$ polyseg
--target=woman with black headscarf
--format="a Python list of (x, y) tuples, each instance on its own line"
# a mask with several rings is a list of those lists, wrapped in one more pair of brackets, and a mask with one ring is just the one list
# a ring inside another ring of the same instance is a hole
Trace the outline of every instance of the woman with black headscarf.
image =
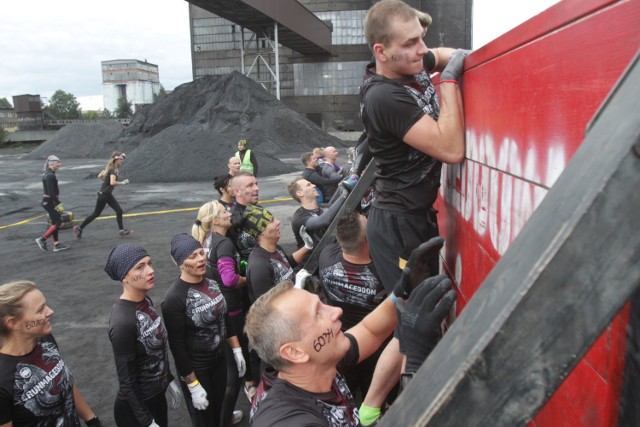
[(154, 286), (154, 271), (150, 257), (142, 247), (130, 243), (117, 245), (109, 255), (104, 269), (111, 279), (122, 282), (122, 294), (113, 306), (109, 321), (109, 337), (112, 344), (119, 384), (119, 388), (114, 407), (114, 418), (118, 426), (136, 426), (147, 427), (166, 426), (168, 421), (165, 392), (170, 385), (172, 409), (179, 406), (181, 397), (179, 387), (170, 381), (174, 378), (170, 371), (167, 347), (167, 333), (161, 318), (147, 294)]
[(182, 387), (189, 412), (194, 426), (221, 426), (221, 409), (226, 389), (227, 363), (224, 345), (225, 339), (232, 348), (238, 371), (239, 378), (245, 375), (246, 365), (235, 331), (231, 330), (225, 299), (217, 282), (206, 277), (206, 254), (201, 244), (192, 236), (183, 233), (173, 236), (171, 243), (171, 255), (181, 271), (180, 277), (169, 289), (162, 304), (162, 312), (168, 331), (170, 348), (173, 355), (178, 373), (183, 380)]

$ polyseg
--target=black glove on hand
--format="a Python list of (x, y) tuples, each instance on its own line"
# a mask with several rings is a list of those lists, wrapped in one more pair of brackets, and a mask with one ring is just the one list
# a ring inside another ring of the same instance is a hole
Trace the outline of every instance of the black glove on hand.
[(105, 425), (101, 423), (101, 422), (97, 416), (96, 415), (93, 419), (85, 421), (85, 424), (89, 427), (102, 427)]
[[(429, 271), (429, 262), (432, 258), (437, 257), (444, 244), (444, 238), (437, 236), (421, 244), (415, 249), (413, 250), (407, 263), (407, 267), (411, 270), (409, 277), (409, 284), (412, 290), (427, 278), (436, 275), (437, 271)], [(402, 296), (402, 298), (407, 299), (408, 295), (406, 296)]]
[(405, 372), (410, 373), (415, 373), (439, 341), (441, 333), (440, 325), (447, 315), (457, 296), (456, 292), (452, 290), (452, 282), (444, 275), (438, 275), (425, 280), (416, 288), (407, 301), (396, 298), (396, 306), (398, 314), (400, 334), (401, 352), (407, 356)]
[(464, 68), (464, 62), (465, 58), (468, 54), (472, 52), (471, 50), (457, 49), (451, 56), (449, 60), (447, 65), (442, 72), (440, 77), (440, 81), (447, 80), (452, 80), (457, 81), (462, 73)]

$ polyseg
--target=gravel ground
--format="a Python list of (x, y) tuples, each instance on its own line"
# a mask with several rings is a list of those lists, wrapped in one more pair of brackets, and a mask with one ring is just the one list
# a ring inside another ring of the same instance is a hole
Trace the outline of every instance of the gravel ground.
[[(18, 279), (34, 280), (43, 291), (54, 312), (54, 334), (59, 343), (66, 363), (70, 366), (79, 387), (96, 413), (111, 426), (115, 425), (112, 410), (117, 388), (112, 352), (107, 333), (108, 316), (112, 305), (122, 291), (119, 283), (112, 281), (103, 270), (107, 255), (114, 246), (124, 241), (119, 236), (113, 212), (107, 207), (102, 216), (86, 228), (81, 241), (74, 241), (71, 229), (60, 230), (60, 240), (71, 245), (71, 250), (56, 253), (39, 251), (34, 241), (47, 227), (39, 202), (41, 195), (41, 161), (24, 159), (24, 154), (0, 149), (0, 283)], [(157, 307), (162, 301), (166, 290), (180, 273), (170, 258), (169, 245), (172, 234), (189, 231), (200, 205), (216, 196), (210, 182), (162, 183), (137, 183), (133, 181), (129, 186), (116, 188), (114, 194), (125, 211), (125, 226), (135, 231), (127, 240), (140, 243), (152, 257), (156, 274), (156, 287), (150, 294)], [(73, 212), (77, 221), (92, 212), (99, 181), (87, 178), (104, 166), (101, 160), (63, 160), (62, 167), (58, 174), (62, 201), (67, 211)], [(290, 226), (290, 219), (298, 205), (288, 199), (285, 187), (297, 172), (260, 179), (261, 200), (282, 222), (282, 246), (290, 253), (296, 246)], [(171, 426), (189, 426), (184, 403), (179, 410), (170, 412)], [(242, 394), (237, 403), (248, 414), (248, 403)], [(283, 160), (293, 166), (297, 161), (298, 155)], [(241, 425), (248, 425), (246, 418)]]

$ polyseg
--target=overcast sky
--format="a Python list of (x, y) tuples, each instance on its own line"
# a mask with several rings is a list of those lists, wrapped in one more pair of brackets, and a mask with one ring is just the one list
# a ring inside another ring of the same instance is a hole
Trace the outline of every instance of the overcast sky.
[[(192, 80), (189, 30), (188, 3), (183, 0), (111, 0), (105, 3), (85, 0), (2, 0), (0, 23), (2, 34), (0, 38), (0, 98), (6, 97), (12, 104), (12, 96), (23, 94), (38, 94), (46, 100), (58, 89), (75, 95), (84, 111), (102, 108), (101, 60), (132, 59), (146, 60), (159, 66), (160, 82), (167, 91)], [(559, 1), (557, 0), (474, 0), (473, 45), (475, 50)]]

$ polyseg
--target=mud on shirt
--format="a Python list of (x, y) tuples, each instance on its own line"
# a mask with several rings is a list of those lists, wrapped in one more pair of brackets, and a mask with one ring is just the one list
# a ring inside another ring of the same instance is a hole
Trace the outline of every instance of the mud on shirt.
[[(355, 427), (360, 426), (359, 417), (353, 396), (343, 376), (338, 372), (334, 378), (331, 390), (325, 393), (315, 393), (307, 391), (278, 378), (275, 371), (267, 369), (263, 375), (254, 399), (250, 414), (251, 418), (250, 423), (252, 427), (267, 427), (271, 426), (286, 427), (314, 426), (337, 427)], [(344, 334), (351, 342), (351, 347), (338, 366), (338, 370), (345, 370), (355, 365), (359, 357), (359, 348), (357, 342), (351, 334)]]
[(71, 373), (61, 358), (57, 344), (52, 334), (38, 340), (35, 347), (30, 353), (20, 356), (12, 356), (0, 353), (0, 425), (11, 422), (15, 427), (22, 426), (81, 426), (76, 412), (73, 391), (74, 380)]

